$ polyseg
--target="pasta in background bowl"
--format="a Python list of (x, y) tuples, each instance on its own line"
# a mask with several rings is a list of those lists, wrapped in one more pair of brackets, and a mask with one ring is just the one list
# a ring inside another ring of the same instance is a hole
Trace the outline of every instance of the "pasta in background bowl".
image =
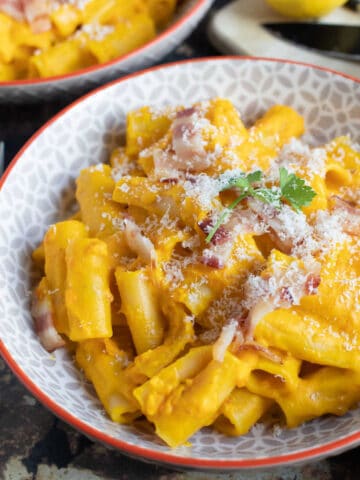
[[(259, 468), (304, 461), (336, 453), (360, 443), (360, 422), (358, 408), (340, 417), (323, 417), (291, 430), (257, 425), (242, 437), (228, 437), (206, 427), (190, 438), (191, 444), (171, 449), (149, 432), (135, 426), (114, 424), (103, 412), (95, 394), (75, 366), (71, 355), (63, 349), (50, 354), (41, 347), (34, 331), (28, 294), (39, 279), (32, 265), (31, 252), (39, 243), (50, 225), (68, 216), (72, 204), (75, 180), (82, 169), (108, 160), (111, 150), (124, 143), (125, 119), (128, 112), (147, 105), (159, 107), (170, 104), (187, 106), (216, 97), (227, 97), (236, 106), (245, 124), (250, 125), (276, 103), (289, 105), (304, 117), (306, 129), (306, 142), (313, 145), (321, 145), (343, 135), (349, 135), (355, 143), (358, 139), (358, 122), (360, 110), (360, 85), (358, 81), (320, 68), (275, 60), (228, 58), (187, 62), (160, 67), (125, 78), (84, 97), (47, 124), (27, 145), (14, 161), (3, 179), (0, 212), (3, 219), (1, 226), (0, 263), (5, 284), (0, 303), (2, 311), (1, 336), (1, 351), (10, 366), (32, 393), (56, 414), (89, 436), (134, 456), (175, 465), (211, 469)], [(126, 187), (120, 191), (126, 194)]]
[(132, 0), (128, 2), (116, 2), (109, 0), (91, 0), (87, 1), (54, 3), (54, 8), (49, 8), (47, 3), (36, 0), (24, 0), (25, 12), (21, 8), (21, 0), (14, 2), (5, 0), (0, 11), (0, 30), (2, 38), (0, 49), (0, 102), (33, 102), (66, 94), (73, 95), (86, 92), (95, 86), (158, 61), (173, 49), (192, 31), (211, 5), (213, 0), (169, 0), (162, 2), (155, 0)]

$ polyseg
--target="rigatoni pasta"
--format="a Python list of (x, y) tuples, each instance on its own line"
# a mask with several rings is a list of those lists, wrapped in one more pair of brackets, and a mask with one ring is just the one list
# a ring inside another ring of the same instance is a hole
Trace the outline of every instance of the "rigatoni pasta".
[(250, 127), (244, 125), (235, 107), (226, 99), (215, 98), (186, 108), (181, 106), (157, 109), (146, 106), (128, 114), (125, 146), (118, 146), (111, 155), (110, 165), (100, 164), (83, 169), (77, 180), (78, 213), (75, 218), (50, 226), (42, 246), (34, 251), (34, 259), (39, 266), (44, 255), (45, 273), (34, 295), (34, 320), (41, 342), (49, 350), (61, 347), (66, 342), (75, 341), (76, 361), (93, 385), (108, 414), (114, 422), (127, 423), (143, 417), (154, 426), (156, 432), (171, 448), (186, 443), (196, 431), (208, 425), (227, 435), (244, 435), (257, 422), (276, 418), (280, 425), (291, 427), (325, 414), (342, 415), (360, 400), (359, 288), (360, 284), (360, 152), (348, 137), (340, 137), (321, 147), (309, 147), (300, 140), (305, 128), (302, 117), (288, 106), (274, 105)]

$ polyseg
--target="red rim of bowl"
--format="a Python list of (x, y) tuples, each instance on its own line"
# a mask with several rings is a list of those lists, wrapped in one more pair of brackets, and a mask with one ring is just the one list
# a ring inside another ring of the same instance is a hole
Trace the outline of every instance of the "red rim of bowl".
[(0, 82), (0, 87), (8, 87), (31, 86), (40, 85), (46, 83), (52, 83), (57, 81), (74, 79), (76, 77), (92, 73), (103, 69), (105, 70), (109, 67), (143, 53), (148, 49), (154, 46), (154, 45), (170, 36), (176, 31), (202, 8), (209, 0), (198, 0), (194, 6), (174, 23), (159, 34), (154, 37), (151, 41), (126, 54), (104, 63), (98, 64), (72, 72), (67, 74), (41, 78), (16, 80), (12, 81)]
[[(119, 439), (115, 439), (74, 416), (66, 411), (47, 395), (43, 393), (18, 365), (0, 338), (0, 352), (12, 371), (30, 392), (46, 407), (61, 419), (89, 437), (129, 455), (136, 458), (163, 464), (188, 468), (221, 470), (241, 469), (246, 468), (251, 469), (280, 466), (292, 463), (299, 463), (319, 457), (330, 456), (360, 444), (360, 431), (328, 443), (293, 453), (263, 458), (231, 460), (204, 459), (178, 456), (168, 453), (158, 451), (125, 442)], [(231, 60), (238, 61), (263, 61), (298, 65), (320, 70), (349, 79), (360, 85), (360, 79), (328, 68), (295, 61), (274, 58), (239, 56), (223, 56), (219, 57), (209, 57), (179, 61), (149, 68), (123, 77), (98, 88), (76, 100), (58, 113), (41, 127), (23, 146), (11, 162), (0, 180), (0, 191), (12, 169), (28, 147), (51, 125), (66, 113), (83, 101), (103, 90), (120, 83), (127, 81), (132, 78), (158, 70), (165, 69), (188, 63), (214, 62)]]

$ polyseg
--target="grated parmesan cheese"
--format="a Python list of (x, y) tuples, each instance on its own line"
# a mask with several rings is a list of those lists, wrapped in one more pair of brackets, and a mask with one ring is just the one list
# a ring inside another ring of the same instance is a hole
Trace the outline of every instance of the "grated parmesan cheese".
[(95, 22), (91, 23), (82, 25), (76, 33), (75, 37), (84, 33), (88, 35), (91, 40), (97, 41), (101, 41), (107, 36), (115, 31), (115, 27), (111, 25), (102, 25), (98, 23)]
[(281, 149), (277, 158), (270, 168), (273, 177), (277, 177), (279, 168), (284, 167), (289, 171), (293, 173), (302, 175), (306, 174), (310, 179), (317, 175), (324, 177), (325, 175), (325, 163), (327, 155), (326, 149), (321, 147), (315, 148), (310, 148), (308, 144), (304, 143), (301, 139), (293, 138)]
[(185, 196), (190, 197), (196, 201), (203, 209), (208, 211), (212, 210), (213, 206), (213, 202), (214, 198), (218, 196), (219, 192), (219, 184), (217, 180), (211, 177), (204, 173), (200, 173), (199, 175), (188, 177), (190, 179), (184, 181), (183, 185)]

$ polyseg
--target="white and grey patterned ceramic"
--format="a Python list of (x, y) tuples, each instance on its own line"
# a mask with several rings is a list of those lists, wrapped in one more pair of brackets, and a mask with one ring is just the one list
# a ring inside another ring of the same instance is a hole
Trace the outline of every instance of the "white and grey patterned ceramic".
[(133, 455), (150, 460), (198, 468), (228, 469), (233, 468), (258, 468), (303, 461), (337, 453), (360, 443), (360, 409), (354, 410), (340, 418), (328, 417), (310, 422), (296, 429), (277, 431), (255, 428), (249, 434), (239, 438), (228, 438), (206, 428), (191, 439), (192, 446), (171, 450), (155, 437), (129, 426), (120, 426), (110, 421), (93, 392), (73, 363), (72, 358), (64, 351), (49, 354), (42, 348), (34, 331), (29, 309), (29, 299), (33, 276), (30, 253), (39, 244), (50, 223), (59, 220), (71, 202), (74, 182), (81, 168), (108, 158), (108, 154), (123, 134), (126, 112), (145, 104), (187, 104), (216, 96), (228, 97), (235, 103), (244, 119), (250, 122), (276, 102), (291, 105), (305, 116), (308, 140), (315, 144), (330, 140), (335, 136), (347, 133), (359, 142), (360, 122), (360, 81), (329, 71), (300, 64), (260, 59), (220, 58), (209, 60), (199, 60), (155, 68), (124, 79), (96, 91), (73, 104), (45, 125), (27, 144), (12, 163), (2, 182), (0, 209), (0, 314), (1, 350), (5, 359), (31, 392), (56, 414), (89, 436)]
[(0, 82), (0, 103), (27, 103), (41, 101), (58, 97), (65, 98), (88, 91), (106, 82), (137, 70), (142, 69), (159, 61), (181, 43), (193, 30), (212, 4), (214, 0), (184, 0), (179, 7), (175, 16), (169, 27), (150, 42), (130, 53), (112, 61), (97, 65), (66, 75), (43, 79), (22, 80), (10, 82)]

